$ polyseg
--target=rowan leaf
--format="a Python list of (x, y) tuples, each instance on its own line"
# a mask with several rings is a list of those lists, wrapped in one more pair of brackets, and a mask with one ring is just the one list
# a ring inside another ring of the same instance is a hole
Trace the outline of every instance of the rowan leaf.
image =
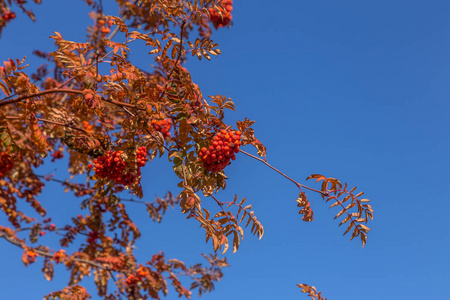
[(363, 248), (366, 244), (367, 240), (367, 235), (365, 233), (361, 233), (361, 237), (359, 238), (361, 238), (362, 246)]
[(46, 157), (49, 146), (46, 139), (41, 130), (37, 120), (36, 117), (31, 117), (30, 120), (30, 136), (38, 152), (42, 157)]
[(338, 214), (335, 214), (337, 215), (333, 218), (336, 219), (338, 218), (346, 212), (348, 211), (345, 209), (341, 210)]
[(351, 217), (351, 215), (349, 215), (343, 219), (339, 225), (340, 226), (345, 223), (349, 221)]

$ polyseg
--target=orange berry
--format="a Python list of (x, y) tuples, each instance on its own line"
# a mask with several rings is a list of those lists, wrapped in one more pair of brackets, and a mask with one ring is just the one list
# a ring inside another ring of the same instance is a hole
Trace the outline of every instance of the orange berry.
[(103, 34), (107, 34), (110, 33), (110, 28), (103, 26), (102, 25), (101, 31)]

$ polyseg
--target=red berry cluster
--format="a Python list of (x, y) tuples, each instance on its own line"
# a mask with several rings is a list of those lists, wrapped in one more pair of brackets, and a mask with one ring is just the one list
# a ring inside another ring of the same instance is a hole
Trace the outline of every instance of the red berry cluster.
[(32, 250), (28, 250), (24, 249), (24, 252), (22, 258), (23, 263), (27, 266), (28, 265), (35, 262), (37, 257), (40, 255)]
[(234, 1), (230, 0), (222, 0), (222, 6), (226, 9), (221, 9), (222, 16), (213, 8), (209, 8), (210, 19), (216, 29), (220, 27), (222, 27), (226, 26), (231, 22), (232, 18), (231, 12), (233, 9), (232, 5)]
[(62, 249), (54, 253), (53, 257), (54, 261), (58, 264), (58, 263), (62, 263), (65, 259), (67, 256), (67, 254), (66, 254), (64, 249)]
[(96, 242), (99, 237), (97, 232), (91, 231), (88, 234), (88, 236), (86, 240), (88, 244), (95, 244)]
[(161, 132), (165, 139), (171, 136), (170, 130), (172, 125), (171, 119), (167, 118), (166, 119), (157, 121), (158, 120), (153, 119), (151, 122), (151, 124), (155, 130)]
[(136, 274), (130, 274), (126, 279), (126, 284), (129, 286), (133, 286), (137, 283), (143, 279), (148, 275), (148, 271), (142, 266), (141, 266), (137, 269)]
[(203, 147), (200, 151), (200, 158), (205, 168), (209, 171), (214, 172), (218, 172), (224, 169), (228, 165), (230, 164), (230, 159), (235, 161), (235, 153), (239, 152), (239, 148), (241, 144), (240, 137), (241, 139), (241, 131), (222, 130), (214, 136), (211, 144), (209, 148)]
[(8, 11), (4, 13), (0, 18), (2, 18), (7, 22), (8, 22), (15, 18), (16, 16), (16, 14), (14, 12)]
[(105, 23), (105, 20), (100, 19), (99, 21), (98, 19), (98, 25), (100, 28), (100, 32), (104, 35), (109, 34), (111, 30), (110, 29), (113, 24), (113, 20), (108, 20), (106, 25)]
[(64, 157), (64, 154), (60, 151), (53, 151), (55, 152), (51, 153), (52, 159), (51, 161), (53, 162), (57, 159), (60, 159)]
[(0, 155), (0, 178), (4, 177), (13, 167), (13, 163), (11, 159), (11, 156), (3, 152), (1, 152)]
[(118, 183), (126, 186), (134, 184), (139, 184), (139, 178), (141, 174), (140, 168), (146, 165), (147, 159), (147, 152), (145, 146), (137, 148), (136, 154), (137, 166), (127, 168), (127, 166), (123, 159), (123, 151), (108, 151), (106, 155), (101, 156), (94, 160), (95, 165), (89, 164), (88, 166), (91, 170), (93, 167), (95, 172), (98, 177), (112, 179)]
[(143, 167), (144, 167), (148, 159), (147, 156), (147, 150), (145, 146), (140, 146), (142, 147), (138, 147), (136, 151), (136, 157), (138, 168)]

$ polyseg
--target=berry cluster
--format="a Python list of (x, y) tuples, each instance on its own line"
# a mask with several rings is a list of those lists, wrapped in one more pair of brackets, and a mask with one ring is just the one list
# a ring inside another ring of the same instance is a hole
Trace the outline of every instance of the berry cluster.
[(213, 8), (209, 8), (210, 19), (216, 29), (222, 27), (226, 26), (231, 22), (232, 18), (231, 12), (233, 8), (232, 6), (233, 2), (232, 0), (222, 0), (222, 6), (226, 9), (221, 9), (222, 16)]
[(83, 125), (85, 129), (84, 130), (89, 133), (92, 133), (93, 127), (93, 125), (90, 125), (89, 122), (85, 121), (83, 121)]
[(137, 269), (136, 274), (130, 274), (126, 279), (126, 284), (129, 286), (133, 286), (137, 283), (143, 279), (148, 275), (148, 271), (143, 268), (145, 267), (141, 266)]
[(228, 165), (230, 164), (230, 159), (235, 161), (235, 153), (239, 152), (239, 148), (241, 144), (240, 137), (241, 139), (241, 131), (222, 130), (214, 136), (211, 144), (209, 148), (203, 147), (200, 151), (200, 158), (205, 168), (209, 171), (214, 172), (218, 172), (224, 169)]
[(0, 178), (4, 177), (13, 167), (13, 163), (11, 159), (11, 156), (3, 152), (1, 152), (0, 155)]
[(54, 253), (53, 257), (54, 261), (58, 264), (58, 263), (62, 263), (65, 259), (67, 256), (67, 254), (66, 254), (64, 249), (62, 249)]
[(9, 22), (10, 21), (16, 17), (16, 14), (14, 12), (8, 11), (6, 12), (1, 16), (0, 17), (1, 18), (5, 20), (5, 22)]
[(98, 25), (100, 28), (100, 32), (104, 35), (109, 34), (111, 30), (110, 29), (113, 24), (113, 20), (108, 20), (106, 25), (105, 23), (105, 20), (100, 19), (99, 21), (98, 19)]
[(32, 250), (24, 250), (23, 256), (22, 257), (22, 261), (26, 266), (30, 264), (35, 262), (36, 261), (36, 257), (40, 255), (39, 254)]
[(141, 146), (136, 150), (136, 154), (137, 166), (127, 166), (123, 158), (124, 152), (120, 150), (121, 151), (108, 151), (106, 155), (101, 156), (94, 160), (95, 165), (89, 164), (88, 166), (91, 170), (93, 167), (97, 176), (103, 178), (108, 178), (115, 181), (119, 184), (127, 186), (134, 184), (139, 184), (139, 180), (141, 173), (140, 168), (146, 165), (147, 159), (147, 152), (145, 146)]
[(96, 242), (99, 237), (97, 232), (91, 231), (88, 234), (88, 236), (86, 240), (88, 244), (95, 244)]
[(147, 150), (145, 146), (140, 146), (142, 147), (138, 147), (136, 151), (136, 157), (138, 168), (143, 167), (144, 167), (148, 159), (147, 156)]
[(53, 151), (55, 152), (51, 153), (52, 159), (51, 161), (53, 162), (57, 159), (60, 159), (64, 157), (64, 154), (60, 151), (56, 150), (58, 151)]
[(155, 130), (161, 132), (164, 138), (169, 138), (171, 135), (170, 131), (172, 124), (171, 120), (169, 118), (165, 118), (167, 119), (156, 121), (158, 120), (153, 119), (151, 122), (151, 124)]

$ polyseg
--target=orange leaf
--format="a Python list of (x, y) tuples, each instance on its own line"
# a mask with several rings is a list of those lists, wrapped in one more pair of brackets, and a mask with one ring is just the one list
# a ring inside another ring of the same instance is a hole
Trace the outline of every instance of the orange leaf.
[(34, 116), (31, 118), (30, 127), (30, 135), (31, 139), (34, 143), (38, 151), (42, 157), (46, 157), (47, 155), (47, 150), (49, 147), (47, 143), (47, 141), (40, 128), (37, 120)]

